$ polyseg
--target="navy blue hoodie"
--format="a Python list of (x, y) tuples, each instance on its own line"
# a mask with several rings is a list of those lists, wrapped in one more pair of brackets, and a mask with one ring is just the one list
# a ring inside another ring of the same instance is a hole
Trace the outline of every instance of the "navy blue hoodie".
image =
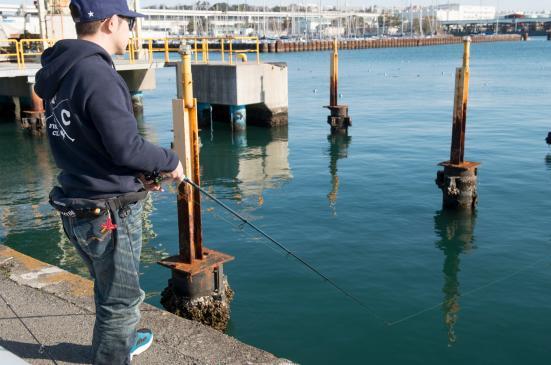
[(35, 91), (45, 101), (47, 131), (53, 155), (57, 165), (61, 170), (58, 179), (65, 194), (70, 197), (95, 198), (109, 197), (139, 190), (143, 186), (136, 178), (137, 174), (156, 171), (165, 172), (175, 170), (179, 161), (177, 155), (172, 151), (149, 143), (138, 134), (137, 122), (133, 114), (130, 94), (126, 84), (114, 68), (111, 56), (100, 45), (84, 40), (61, 40), (43, 53), (41, 61), (43, 67), (36, 75)]

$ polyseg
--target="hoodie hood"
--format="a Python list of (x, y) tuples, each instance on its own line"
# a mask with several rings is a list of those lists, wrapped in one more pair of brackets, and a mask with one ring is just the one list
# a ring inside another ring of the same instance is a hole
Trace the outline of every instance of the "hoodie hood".
[(36, 75), (35, 92), (43, 99), (51, 99), (56, 93), (62, 80), (71, 69), (74, 66), (84, 59), (91, 56), (98, 55), (104, 59), (108, 64), (112, 65), (112, 58), (101, 46), (89, 41), (74, 39), (60, 40), (52, 47), (45, 50), (41, 58), (41, 63), (43, 68), (38, 71)]

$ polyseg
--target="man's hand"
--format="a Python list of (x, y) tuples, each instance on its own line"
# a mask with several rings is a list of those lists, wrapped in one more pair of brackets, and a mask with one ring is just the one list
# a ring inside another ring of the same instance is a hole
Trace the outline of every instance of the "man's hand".
[(183, 167), (181, 162), (179, 162), (179, 163), (175, 170), (171, 171), (173, 172), (163, 174), (163, 176), (173, 180), (179, 183), (183, 182), (185, 178)]
[(182, 164), (179, 162), (175, 170), (171, 172), (166, 172), (159, 175), (158, 173), (154, 175), (156, 177), (150, 176), (147, 177), (142, 174), (137, 177), (148, 191), (164, 191), (162, 188), (161, 183), (170, 180), (180, 183), (185, 179), (185, 177)]

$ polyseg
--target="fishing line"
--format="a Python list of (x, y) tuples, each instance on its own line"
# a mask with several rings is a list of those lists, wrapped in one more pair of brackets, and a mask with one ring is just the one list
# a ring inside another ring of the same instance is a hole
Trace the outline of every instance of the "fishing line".
[[(254, 233), (244, 230), (243, 223), (237, 224), (236, 222), (226, 218), (222, 215), (215, 212), (213, 207), (211, 211), (207, 210), (208, 214), (209, 213), (216, 219), (222, 220), (240, 232), (244, 234), (253, 239), (259, 237), (252, 234)], [(258, 241), (268, 248), (279, 254), (281, 252), (271, 245), (270, 245), (262, 241)], [(197, 206), (201, 207), (199, 203), (195, 201), (194, 202)]]
[[(447, 301), (441, 301), (431, 306), (403, 317), (397, 320), (391, 321), (387, 320), (378, 314), (358, 298), (346, 290), (341, 287), (299, 256), (291, 251), (284, 245), (276, 240), (252, 223), (224, 203), (207, 191), (187, 178), (183, 181), (197, 189), (226, 210), (241, 221), (243, 223), (237, 226), (232, 222), (217, 214), (213, 213), (234, 227), (240, 229), (243, 233), (247, 233), (242, 229), (241, 225), (247, 225), (281, 249), (288, 255), (294, 258), (344, 295), (356, 303), (374, 317), (385, 323), (388, 327), (392, 327), (418, 317), (443, 305)], [(460, 296), (464, 297), (469, 296), (484, 289), (512, 278), (535, 267), (542, 262), (549, 258), (544, 257), (527, 266), (468, 291), (467, 291)], [(271, 248), (274, 247), (266, 245)]]
[[(475, 288), (466, 292), (461, 295), (463, 297), (471, 295), (481, 290), (489, 287), (504, 281), (520, 274), (533, 268), (548, 258), (545, 257), (525, 267), (502, 277), (489, 282), (481, 286)], [(438, 307), (444, 304), (447, 301), (442, 301), (437, 304), (420, 311), (414, 313), (392, 322), (386, 323), (390, 327), (397, 325), (406, 321), (417, 317)]]
[(19, 321), (40, 347), (38, 351), (41, 354), (45, 352), (52, 362), (57, 365), (58, 364), (51, 354), (50, 353), (49, 349), (38, 340), (38, 339), (24, 322), (22, 319), (13, 308), (1, 293), (0, 292), (0, 297), (4, 302), (10, 310), (16, 317)]
[(343, 294), (356, 303), (373, 316), (388, 324), (388, 322), (377, 314), (368, 306), (355, 296), (337, 284), (299, 256), (291, 251), (283, 244), (276, 240), (228, 206), (208, 192), (187, 178), (184, 178), (184, 182), (189, 184), (204, 194), (229, 212), (264, 237), (273, 243), (286, 253), (293, 257), (314, 273)]

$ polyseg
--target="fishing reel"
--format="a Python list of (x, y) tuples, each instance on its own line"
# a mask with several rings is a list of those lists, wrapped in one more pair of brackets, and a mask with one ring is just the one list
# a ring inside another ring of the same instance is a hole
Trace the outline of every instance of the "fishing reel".
[(161, 184), (161, 183), (165, 178), (159, 171), (155, 170), (149, 173), (144, 173), (144, 177), (147, 182), (153, 183), (159, 185), (157, 184)]

